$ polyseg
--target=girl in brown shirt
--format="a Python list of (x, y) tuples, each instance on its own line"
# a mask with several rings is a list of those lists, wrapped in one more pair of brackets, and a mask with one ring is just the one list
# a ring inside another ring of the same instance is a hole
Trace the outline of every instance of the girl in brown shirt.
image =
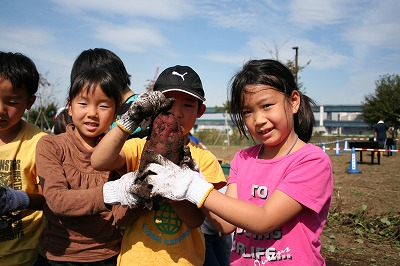
[(36, 265), (74, 265), (82, 263), (86, 265), (116, 265), (116, 259), (120, 249), (120, 243), (122, 236), (119, 229), (115, 225), (115, 220), (122, 207), (118, 206), (110, 207), (105, 205), (103, 201), (102, 189), (105, 182), (119, 178), (115, 172), (94, 170), (90, 162), (92, 151), (111, 124), (121, 101), (121, 94), (111, 72), (105, 69), (90, 69), (77, 76), (72, 82), (69, 93), (68, 102), (68, 112), (72, 119), (72, 124), (68, 125), (65, 133), (43, 137), (38, 143), (36, 156), (37, 162), (37, 169), (46, 202), (43, 211), (47, 221), (46, 227), (40, 238), (39, 257)]

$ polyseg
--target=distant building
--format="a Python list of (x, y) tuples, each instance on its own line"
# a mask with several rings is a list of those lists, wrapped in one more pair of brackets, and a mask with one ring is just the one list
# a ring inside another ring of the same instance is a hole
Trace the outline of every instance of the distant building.
[[(315, 123), (314, 132), (318, 132), (324, 135), (372, 135), (372, 129), (370, 125), (364, 123), (362, 119), (361, 105), (328, 105), (322, 106), (314, 106), (313, 108), (315, 119)], [(226, 132), (231, 133), (233, 125), (229, 115), (221, 112), (222, 107), (208, 107), (204, 115), (195, 122), (194, 131), (205, 129), (215, 129)]]

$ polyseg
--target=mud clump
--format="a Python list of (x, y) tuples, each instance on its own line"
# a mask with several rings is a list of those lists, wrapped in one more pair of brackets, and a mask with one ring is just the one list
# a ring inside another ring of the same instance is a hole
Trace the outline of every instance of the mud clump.
[(155, 162), (155, 155), (159, 154), (176, 164), (179, 165), (190, 159), (184, 159), (185, 155), (190, 157), (190, 152), (188, 146), (185, 149), (183, 133), (179, 122), (173, 114), (166, 112), (162, 112), (157, 115), (153, 121), (149, 137), (147, 139), (140, 159), (139, 174), (136, 183), (140, 185), (142, 189), (136, 190), (135, 193), (143, 199), (145, 206), (149, 209), (158, 209), (160, 204), (162, 203), (162, 197), (158, 196), (154, 197), (150, 197), (152, 186), (147, 182), (146, 177), (149, 174), (144, 172), (146, 166), (150, 163)]

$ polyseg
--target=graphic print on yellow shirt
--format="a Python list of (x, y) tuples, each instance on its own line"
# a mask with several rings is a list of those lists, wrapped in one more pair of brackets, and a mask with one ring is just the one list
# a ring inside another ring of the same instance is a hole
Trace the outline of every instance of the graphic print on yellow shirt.
[[(0, 217), (0, 242), (3, 242), (19, 238), (24, 236), (21, 211), (14, 211)], [(21, 170), (20, 165), (20, 160), (0, 160), (0, 186), (5, 186), (10, 187), (15, 190), (21, 190), (22, 188)]]
[[(177, 235), (182, 227), (182, 221), (176, 214), (173, 210), (171, 205), (167, 203), (163, 203), (160, 207), (160, 209), (154, 213), (154, 224), (157, 229), (161, 232), (166, 235), (163, 239), (158, 239), (158, 241), (162, 241), (165, 244), (175, 244), (182, 241), (185, 237), (186, 239), (189, 230), (181, 235)], [(173, 236), (177, 238), (167, 238), (167, 236)]]

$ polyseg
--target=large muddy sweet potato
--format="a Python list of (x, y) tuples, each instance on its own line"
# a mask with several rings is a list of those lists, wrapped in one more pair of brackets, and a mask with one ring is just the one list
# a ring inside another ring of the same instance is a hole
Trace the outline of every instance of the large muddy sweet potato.
[(151, 157), (151, 151), (155, 152), (163, 156), (178, 165), (183, 160), (184, 154), (184, 142), (183, 133), (180, 125), (178, 121), (174, 115), (170, 113), (166, 112), (161, 112), (154, 120), (152, 126), (150, 135), (147, 140), (143, 149), (140, 164), (139, 171), (143, 171), (148, 162), (152, 160)]
[(147, 139), (141, 156), (139, 170), (139, 175), (135, 183), (141, 185), (143, 189), (134, 192), (141, 197), (146, 207), (150, 209), (157, 209), (162, 200), (160, 197), (151, 198), (150, 196), (151, 186), (146, 181), (147, 174), (144, 171), (148, 163), (155, 162), (154, 159), (155, 154), (159, 154), (163, 156), (178, 165), (181, 165), (183, 162), (188, 160), (188, 155), (191, 159), (189, 149), (184, 147), (184, 139), (181, 127), (177, 119), (173, 114), (166, 112), (162, 112), (156, 116), (152, 123), (150, 135)]

